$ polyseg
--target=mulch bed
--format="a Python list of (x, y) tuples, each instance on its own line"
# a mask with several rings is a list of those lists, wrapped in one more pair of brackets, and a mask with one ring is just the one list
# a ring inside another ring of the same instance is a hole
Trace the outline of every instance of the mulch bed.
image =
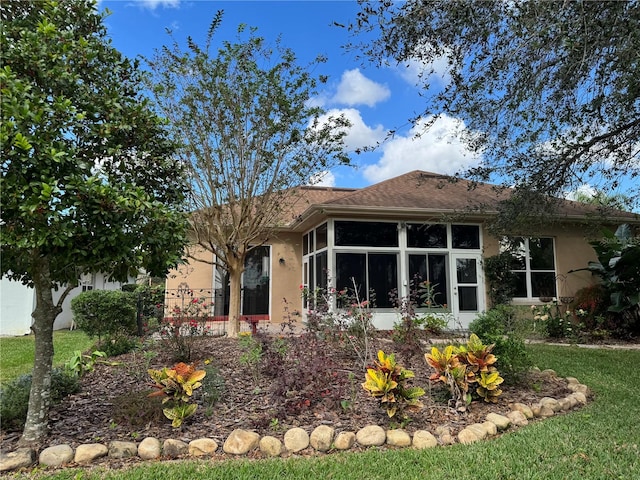
[[(386, 428), (402, 427), (410, 433), (422, 429), (432, 432), (439, 426), (448, 426), (454, 436), (467, 425), (483, 421), (488, 412), (508, 413), (510, 403), (521, 402), (530, 405), (547, 396), (558, 398), (568, 394), (565, 381), (534, 373), (518, 385), (503, 384), (503, 393), (496, 405), (475, 400), (465, 413), (459, 412), (449, 406), (441, 391), (430, 387), (428, 379), (432, 372), (422, 356), (431, 349), (424, 343), (422, 353), (411, 355), (396, 353), (397, 362), (415, 373), (414, 385), (422, 386), (428, 393), (423, 398), (424, 408), (418, 412), (410, 412), (410, 423), (399, 425), (397, 420), (388, 418), (386, 412), (363, 389), (364, 373), (346, 347), (334, 342), (322, 342), (323, 354), (336, 364), (334, 381), (327, 381), (326, 389), (342, 384), (341, 396), (350, 403), (342, 406), (328, 397), (307, 407), (303, 402), (288, 413), (283, 407), (283, 398), (272, 394), (274, 380), (265, 371), (256, 376), (254, 370), (238, 361), (243, 352), (237, 339), (203, 337), (195, 340), (192, 358), (198, 368), (203, 368), (206, 359), (218, 370), (225, 384), (219, 401), (212, 406), (208, 406), (200, 388), (195, 398), (200, 405), (195, 415), (186, 420), (182, 427), (174, 429), (162, 414), (159, 402), (147, 397), (152, 385), (146, 372), (147, 368), (160, 368), (175, 364), (170, 351), (158, 343), (153, 348), (159, 353), (153, 358), (140, 351), (112, 358), (118, 365), (100, 365), (82, 378), (82, 390), (51, 409), (49, 434), (44, 446), (67, 443), (73, 447), (85, 443), (107, 443), (113, 440), (138, 441), (149, 436), (161, 439), (173, 438), (188, 441), (203, 437), (213, 438), (221, 445), (234, 429), (242, 428), (281, 438), (290, 427), (302, 427), (310, 433), (319, 424), (331, 425), (338, 431), (356, 431), (367, 425), (376, 424)], [(3, 451), (11, 451), (19, 438), (19, 432), (3, 432), (0, 445)], [(374, 353), (380, 348), (390, 354), (398, 346), (381, 334), (371, 347)]]

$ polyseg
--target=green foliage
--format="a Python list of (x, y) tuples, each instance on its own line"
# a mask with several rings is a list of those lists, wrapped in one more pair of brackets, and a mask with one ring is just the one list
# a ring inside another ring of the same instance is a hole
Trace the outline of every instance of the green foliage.
[(108, 335), (97, 344), (97, 348), (104, 352), (108, 358), (128, 353), (136, 349), (140, 346), (140, 340), (136, 337), (119, 332)]
[(605, 238), (590, 243), (598, 257), (598, 262), (589, 262), (587, 269), (601, 278), (604, 287), (610, 297), (608, 311), (615, 315), (619, 331), (627, 335), (637, 335), (640, 331), (640, 241), (633, 233), (629, 225), (621, 225), (614, 234), (606, 229), (603, 233)]
[[(114, 280), (125, 281), (144, 267), (151, 275), (162, 276), (180, 260), (186, 243), (187, 221), (183, 210), (185, 195), (184, 167), (173, 155), (178, 145), (167, 135), (165, 123), (142, 96), (142, 73), (137, 62), (126, 59), (112, 46), (104, 23), (105, 12), (98, 13), (92, 0), (60, 1), (45, 0), (37, 2), (12, 1), (0, 3), (2, 26), (0, 30), (0, 116), (0, 203), (2, 207), (2, 229), (0, 274), (33, 287), (40, 302), (34, 312), (34, 327), (40, 359), (33, 372), (34, 398), (30, 398), (31, 410), (23, 441), (36, 442), (44, 436), (46, 424), (46, 378), (51, 368), (52, 327), (70, 290), (83, 273), (102, 272)], [(56, 304), (51, 292), (65, 284)]]
[[(22, 375), (0, 387), (0, 417), (2, 420), (2, 429), (6, 431), (13, 430), (20, 430), (26, 421), (32, 377), (31, 373), (26, 375)], [(80, 383), (77, 375), (64, 369), (54, 368), (51, 373), (51, 402), (58, 403), (65, 397), (80, 391)]]
[(90, 290), (81, 293), (70, 301), (75, 323), (91, 337), (102, 337), (110, 334), (125, 333), (134, 334), (136, 330), (136, 299), (135, 294), (118, 290)]
[(511, 303), (515, 292), (515, 282), (516, 276), (512, 271), (513, 258), (510, 252), (506, 251), (497, 255), (485, 258), (483, 262), (485, 276), (489, 289), (489, 295), (491, 306), (495, 308), (501, 305), (507, 305)]
[(80, 351), (75, 351), (71, 358), (65, 364), (65, 369), (77, 376), (80, 377), (89, 372), (93, 371), (96, 363), (99, 363), (101, 359), (107, 356), (103, 351), (94, 351), (89, 354), (84, 354)]
[(373, 368), (368, 368), (365, 377), (365, 381), (362, 386), (373, 398), (378, 398), (382, 407), (386, 409), (387, 414), (391, 418), (400, 413), (402, 417), (406, 417), (406, 412), (422, 409), (423, 405), (419, 398), (426, 393), (421, 387), (410, 387), (406, 385), (407, 380), (414, 378), (413, 372), (404, 368), (396, 363), (394, 354), (386, 354), (380, 350)]
[[(577, 170), (597, 178), (593, 181), (605, 191), (616, 191), (622, 180), (629, 180), (627, 195), (638, 201), (638, 183), (633, 180), (639, 173), (636, 144), (640, 134), (640, 105), (638, 101), (636, 54), (640, 47), (637, 31), (640, 20), (640, 5), (636, 2), (553, 2), (536, 0), (523, 2), (478, 2), (470, 0), (451, 2), (411, 0), (403, 2), (363, 1), (356, 19), (350, 27), (351, 33), (363, 35), (352, 47), (377, 64), (392, 62), (417, 64), (425, 67), (415, 79), (424, 94), (424, 110), (412, 116), (422, 129), (431, 125), (442, 115), (461, 119), (466, 129), (462, 137), (473, 152), (482, 152), (483, 164), (471, 171), (480, 179), (500, 176), (508, 186), (516, 185), (515, 196), (533, 190), (549, 198), (578, 186), (584, 179), (574, 174)], [(527, 220), (539, 204), (518, 203), (520, 208), (510, 220)]]
[(533, 363), (526, 349), (522, 333), (523, 327), (519, 323), (516, 309), (507, 305), (499, 305), (478, 315), (471, 323), (469, 327), (470, 331), (478, 336), (483, 342), (494, 345), (492, 352), (500, 361), (500, 369), (503, 376), (513, 382), (518, 382), (522, 380), (526, 372), (532, 367)]
[(172, 421), (172, 426), (176, 428), (180, 427), (185, 419), (195, 413), (198, 405), (190, 403), (192, 399), (193, 391), (202, 386), (201, 380), (205, 379), (206, 373), (204, 370), (196, 370), (194, 366), (180, 362), (170, 369), (165, 367), (161, 370), (155, 370), (151, 369), (147, 372), (155, 383), (154, 388), (157, 390), (148, 396), (153, 397), (158, 396), (163, 397), (163, 403), (169, 402), (169, 406), (163, 410), (164, 415)]
[(259, 383), (261, 367), (260, 363), (263, 356), (263, 349), (262, 344), (253, 337), (250, 332), (242, 332), (239, 337), (239, 342), (240, 346), (243, 351), (239, 359), (240, 364), (248, 368), (255, 384)]
[(205, 371), (206, 375), (202, 382), (202, 393), (203, 403), (206, 408), (210, 409), (223, 398), (225, 390), (225, 381), (220, 372), (214, 365), (206, 365), (203, 370)]

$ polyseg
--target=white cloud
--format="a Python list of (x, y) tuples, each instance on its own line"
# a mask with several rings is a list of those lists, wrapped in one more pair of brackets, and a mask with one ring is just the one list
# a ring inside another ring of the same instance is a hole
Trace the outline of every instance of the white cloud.
[(330, 187), (335, 186), (336, 181), (335, 176), (332, 172), (328, 171), (324, 171), (314, 175), (310, 178), (309, 185), (317, 186)]
[(365, 105), (372, 107), (378, 103), (389, 98), (391, 93), (387, 86), (375, 82), (365, 77), (358, 69), (354, 69), (343, 72), (340, 83), (337, 87), (335, 95), (330, 100), (331, 102), (348, 106), (361, 105)]
[(445, 174), (453, 174), (463, 169), (476, 165), (480, 162), (480, 156), (469, 151), (465, 146), (459, 135), (465, 128), (464, 123), (452, 117), (442, 116), (425, 132), (426, 118), (420, 121), (404, 136), (397, 136), (383, 145), (382, 150), (382, 156), (378, 162), (363, 169), (364, 177), (371, 182), (377, 182), (394, 177), (413, 170), (422, 170)]
[(598, 190), (592, 186), (588, 184), (584, 184), (579, 186), (576, 190), (570, 191), (565, 194), (565, 198), (569, 200), (576, 200), (576, 198), (582, 198), (580, 199), (589, 198), (593, 198), (598, 192)]
[(450, 66), (449, 68), (447, 57), (443, 55), (436, 57), (432, 60), (427, 62), (423, 58), (434, 54), (429, 51), (431, 47), (427, 44), (415, 47), (414, 51), (415, 55), (412, 59), (402, 63), (395, 67), (400, 76), (410, 85), (422, 87), (426, 81), (432, 84), (443, 86), (449, 83), (450, 79)]
[(134, 3), (142, 8), (146, 8), (153, 11), (160, 6), (164, 8), (178, 8), (180, 5), (180, 0), (134, 0)]
[(362, 118), (360, 112), (356, 109), (331, 109), (319, 118), (320, 123), (324, 123), (329, 117), (335, 117), (342, 115), (349, 120), (351, 125), (348, 130), (348, 133), (344, 139), (347, 150), (353, 151), (368, 146), (373, 146), (377, 143), (382, 141), (386, 135), (386, 131), (382, 125), (378, 125), (374, 127), (368, 127)]

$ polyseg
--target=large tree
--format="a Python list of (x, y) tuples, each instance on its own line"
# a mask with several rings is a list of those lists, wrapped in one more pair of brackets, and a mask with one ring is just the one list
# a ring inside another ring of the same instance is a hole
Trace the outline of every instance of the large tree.
[(224, 41), (216, 52), (212, 43), (222, 17), (222, 11), (214, 17), (203, 47), (188, 38), (188, 49), (182, 50), (176, 41), (156, 53), (149, 63), (153, 72), (153, 88), (157, 104), (170, 120), (174, 136), (187, 147), (180, 151), (180, 159), (189, 169), (191, 185), (190, 191), (192, 238), (194, 244), (214, 254), (214, 262), (228, 272), (230, 285), (229, 337), (238, 335), (241, 300), (241, 278), (248, 251), (267, 242), (287, 216), (287, 209), (296, 201), (295, 187), (309, 182), (312, 177), (336, 165), (350, 162), (342, 147), (347, 121), (336, 117), (320, 122), (323, 111), (309, 104), (319, 81), (309, 73), (309, 68), (299, 65), (293, 52), (277, 41), (271, 46), (253, 30), (240, 25), (236, 43)]
[[(82, 273), (103, 271), (116, 280), (125, 280), (143, 268), (156, 275), (162, 275), (180, 259), (186, 241), (186, 219), (183, 211), (184, 183), (180, 165), (171, 157), (176, 146), (166, 133), (164, 123), (140, 95), (142, 83), (137, 64), (126, 59), (110, 45), (103, 22), (104, 15), (97, 13), (94, 0), (35, 1), (0, 2), (1, 33), (0, 74), (2, 123), (0, 127), (1, 159), (0, 199), (2, 204), (1, 275), (34, 288), (36, 300), (32, 329), (35, 334), (35, 359), (27, 419), (21, 441), (26, 444), (38, 443), (46, 432), (53, 352), (52, 332), (55, 319), (62, 309), (62, 304)], [(53, 289), (63, 289), (58, 301), (54, 302)]]
[(482, 179), (498, 177), (526, 194), (529, 190), (555, 195), (584, 183), (591, 183), (606, 191), (615, 191), (624, 180), (625, 193), (637, 200), (640, 193), (637, 180), (640, 168), (640, 7), (638, 1), (458, 1), (408, 0), (404, 2), (362, 1), (357, 20), (350, 26), (357, 38), (350, 47), (358, 47), (368, 59), (378, 63), (417, 62), (424, 67), (419, 83), (426, 98), (421, 117), (435, 120), (439, 114), (447, 114), (463, 119), (468, 129), (467, 140), (470, 146), (483, 154), (484, 163), (470, 172)]

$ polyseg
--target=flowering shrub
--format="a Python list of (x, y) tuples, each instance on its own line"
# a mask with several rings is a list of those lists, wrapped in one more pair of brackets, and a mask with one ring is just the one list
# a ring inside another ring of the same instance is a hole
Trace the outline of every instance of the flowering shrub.
[(533, 316), (535, 331), (537, 322), (541, 322), (547, 335), (552, 338), (566, 338), (573, 337), (576, 333), (572, 319), (572, 312), (566, 308), (564, 312), (562, 312), (563, 309), (555, 298), (551, 303), (546, 303), (542, 305), (532, 305), (531, 309)]
[(194, 341), (199, 337), (211, 334), (211, 329), (206, 325), (213, 303), (207, 303), (205, 298), (195, 297), (189, 300), (185, 300), (181, 306), (175, 305), (170, 311), (170, 317), (163, 319), (160, 330), (160, 335), (164, 342), (166, 347), (172, 351), (176, 361), (191, 361), (192, 350)]

